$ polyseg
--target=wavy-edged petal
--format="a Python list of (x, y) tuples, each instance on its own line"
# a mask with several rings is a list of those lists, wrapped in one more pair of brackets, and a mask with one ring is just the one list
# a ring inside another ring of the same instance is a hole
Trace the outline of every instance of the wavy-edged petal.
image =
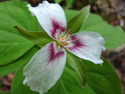
[(63, 35), (65, 33), (67, 25), (65, 15), (63, 10), (59, 4), (55, 4), (51, 3), (51, 4), (46, 1), (43, 1), (43, 3), (41, 3), (36, 7), (31, 7), (31, 5), (28, 5), (29, 9), (30, 10), (32, 14), (36, 16), (40, 24), (43, 28), (48, 34), (48, 35), (54, 39), (56, 39), (60, 33), (61, 34)]
[(58, 48), (55, 42), (52, 42), (46, 45), (42, 48), (34, 55), (30, 61), (24, 68), (24, 72), (25, 78), (23, 82), (23, 83), (28, 85), (29, 87), (30, 85), (31, 90), (39, 92), (41, 94), (42, 94), (48, 91), (48, 89), (49, 89), (54, 85), (61, 75), (64, 69), (65, 64), (66, 60), (66, 54), (65, 49), (60, 47), (59, 45)]
[(71, 43), (70, 43), (66, 46), (64, 47), (67, 48), (68, 51), (77, 56), (83, 59), (89, 60), (95, 63), (96, 64), (102, 64), (103, 62), (100, 58), (102, 51), (106, 50), (105, 49), (105, 47), (103, 45), (105, 42), (103, 38), (97, 33), (93, 32), (78, 32), (80, 33), (76, 33), (70, 36)]

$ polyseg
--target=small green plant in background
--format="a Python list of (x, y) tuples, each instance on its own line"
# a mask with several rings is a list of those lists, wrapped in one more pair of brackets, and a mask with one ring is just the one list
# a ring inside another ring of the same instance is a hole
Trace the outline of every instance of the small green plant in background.
[[(73, 8), (73, 4), (76, 2), (73, 0), (53, 0), (56, 2), (54, 3), (59, 3), (60, 5), (61, 2), (65, 2), (67, 4), (63, 6), (63, 7), (69, 8)], [(94, 4), (96, 0), (83, 0), (85, 1), (81, 2), (81, 3), (85, 2), (84, 3)], [(79, 0), (79, 2), (80, 2), (80, 1)]]
[(55, 3), (60, 3), (64, 0), (55, 0)]
[(73, 6), (74, 0), (59, 0), (55, 0), (55, 3), (62, 3), (60, 2), (64, 1), (66, 4), (65, 8), (66, 7), (72, 8)]
[[(48, 36), (40, 26), (36, 18), (37, 17), (32, 16), (27, 7), (27, 3), (22, 1), (9, 1), (5, 2), (1, 2), (0, 5), (0, 60), (0, 77), (1, 77), (10, 73), (16, 72), (12, 85), (11, 91), (8, 93), (8, 92), (2, 93), (5, 94), (9, 94), (9, 93), (14, 94), (40, 94), (37, 92), (35, 92), (31, 90), (29, 86), (23, 84), (25, 77), (23, 73), (24, 66), (30, 61), (32, 57), (38, 50), (49, 42), (51, 42), (51, 40)], [(105, 62), (101, 65), (99, 64), (95, 64), (90, 61), (89, 61), (82, 59), (81, 60), (69, 53), (68, 52), (67, 57), (66, 66), (65, 66), (63, 74), (61, 76), (54, 86), (48, 90), (47, 94), (122, 94), (122, 88), (121, 83), (116, 72), (110, 63), (104, 58), (101, 59)], [(66, 16), (67, 24), (67, 30), (70, 30), (72, 27), (72, 31), (82, 32), (91, 31), (98, 33), (105, 39), (105, 43), (104, 46), (108, 49), (112, 49), (116, 48), (120, 46), (124, 43), (124, 33), (120, 26), (113, 27), (103, 20), (100, 16), (90, 13), (88, 17), (89, 10), (86, 9), (88, 8), (83, 8), (83, 9), (79, 11), (73, 10), (64, 10)], [(84, 83), (84, 89), (83, 87), (81, 83)], [(59, 0), (55, 2), (62, 2)], [(14, 28), (15, 25), (17, 29)]]
[(89, 3), (92, 4), (96, 2), (96, 0), (89, 0)]

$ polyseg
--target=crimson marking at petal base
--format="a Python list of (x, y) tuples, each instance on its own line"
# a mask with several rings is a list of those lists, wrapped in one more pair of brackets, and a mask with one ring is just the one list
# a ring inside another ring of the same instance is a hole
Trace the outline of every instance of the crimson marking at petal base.
[(51, 21), (53, 27), (51, 31), (51, 36), (54, 38), (56, 38), (55, 34), (57, 33), (57, 30), (60, 30), (60, 34), (61, 33), (66, 31), (66, 27), (63, 27), (62, 24), (52, 19), (52, 23)]
[(67, 36), (71, 34), (72, 30), (69, 30), (66, 35)]
[(64, 51), (60, 51), (62, 50), (60, 49), (59, 48), (57, 52), (55, 52), (54, 43), (51, 43), (49, 47), (49, 51), (50, 55), (49, 56), (49, 60), (48, 64), (53, 61), (57, 58), (58, 58), (64, 55)]
[(72, 35), (71, 37), (72, 43), (73, 45), (70, 47), (67, 48), (72, 51), (73, 50), (78, 50), (79, 48), (86, 47), (86, 45), (82, 44), (84, 43), (80, 41), (80, 37), (79, 39), (76, 35)]

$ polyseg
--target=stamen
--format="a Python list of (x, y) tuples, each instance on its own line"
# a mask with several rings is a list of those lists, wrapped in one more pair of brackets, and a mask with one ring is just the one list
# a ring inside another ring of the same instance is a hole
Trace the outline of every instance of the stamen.
[(63, 46), (66, 45), (65, 39), (64, 38), (60, 38), (58, 41), (59, 44)]
[(72, 31), (73, 30), (69, 30), (66, 35), (69, 35)]
[(66, 46), (68, 44), (72, 42), (69, 41), (70, 39), (69, 40), (70, 34), (72, 31), (73, 30), (69, 30), (66, 34), (65, 36), (59, 36), (58, 41), (57, 39), (58, 44), (62, 46)]
[(66, 41), (67, 44), (72, 43), (70, 41)]
[(72, 31), (73, 30), (69, 30), (65, 36), (63, 37), (65, 38), (69, 36)]

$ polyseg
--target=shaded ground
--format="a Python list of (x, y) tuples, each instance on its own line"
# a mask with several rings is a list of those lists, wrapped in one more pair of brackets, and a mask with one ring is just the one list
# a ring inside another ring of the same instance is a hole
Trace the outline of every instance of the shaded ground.
[[(108, 24), (114, 25), (112, 26), (119, 25), (125, 30), (125, 0), (96, 0), (96, 2), (92, 3), (91, 13), (92, 12), (100, 15), (108, 22), (110, 23)], [(107, 50), (107, 51), (103, 53), (103, 57), (107, 58), (113, 65), (115, 68), (119, 76), (123, 86), (123, 89), (124, 93), (122, 94), (125, 94), (125, 44), (120, 47), (116, 49), (112, 50)], [(11, 85), (14, 75), (15, 74), (10, 74), (4, 77), (0, 78), (0, 91), (6, 91), (10, 90)], [(87, 2), (90, 0), (74, 0), (73, 7), (73, 9), (81, 9), (81, 8), (91, 2)], [(40, 2), (42, 2), (42, 0), (26, 0), (30, 3), (34, 6), (35, 6)], [(61, 1), (61, 5), (65, 5), (65, 4), (64, 0), (62, 3)], [(0, 0), (1, 1), (9, 1), (7, 0)], [(54, 1), (52, 0), (48, 0), (52, 2)]]

